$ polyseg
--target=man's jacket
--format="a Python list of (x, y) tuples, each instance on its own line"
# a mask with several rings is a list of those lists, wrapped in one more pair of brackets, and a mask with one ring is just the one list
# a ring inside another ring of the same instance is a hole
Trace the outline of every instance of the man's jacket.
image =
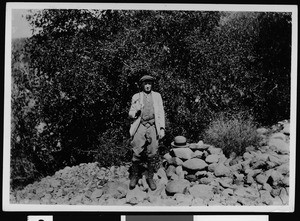
[[(161, 95), (157, 92), (151, 91), (153, 102), (154, 107), (155, 123), (157, 134), (159, 133), (161, 128), (165, 128), (165, 117), (162, 99)], [(134, 136), (141, 122), (141, 113), (140, 115), (136, 117), (137, 109), (140, 105), (143, 105), (143, 98), (144, 100), (143, 92), (141, 92), (136, 94), (132, 97), (131, 106), (129, 112), (129, 117), (133, 119), (134, 119), (134, 121), (131, 125), (130, 130), (130, 136)], [(143, 108), (140, 110), (143, 111)]]

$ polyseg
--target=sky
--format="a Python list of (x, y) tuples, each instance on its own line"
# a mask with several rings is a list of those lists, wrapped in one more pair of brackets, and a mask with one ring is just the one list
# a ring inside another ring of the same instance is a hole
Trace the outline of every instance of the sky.
[(13, 9), (12, 12), (12, 30), (11, 35), (13, 39), (16, 38), (20, 38), (29, 37), (32, 35), (31, 32), (31, 27), (29, 23), (26, 19), (25, 17), (28, 12), (28, 10), (22, 9)]

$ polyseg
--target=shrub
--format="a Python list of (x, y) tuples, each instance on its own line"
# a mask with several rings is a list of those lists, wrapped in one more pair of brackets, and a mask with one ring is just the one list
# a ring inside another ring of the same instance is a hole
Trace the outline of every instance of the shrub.
[(223, 112), (216, 117), (205, 131), (204, 134), (204, 139), (205, 143), (211, 144), (222, 149), (224, 153), (227, 157), (234, 151), (238, 156), (243, 154), (246, 148), (250, 146), (254, 146), (258, 145), (260, 139), (256, 131), (256, 126), (251, 115), (246, 112), (240, 112), (235, 114)]

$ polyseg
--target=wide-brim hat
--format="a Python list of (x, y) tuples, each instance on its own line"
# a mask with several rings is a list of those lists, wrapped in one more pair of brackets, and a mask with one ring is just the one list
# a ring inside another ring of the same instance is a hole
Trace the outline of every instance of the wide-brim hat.
[(140, 78), (139, 82), (141, 83), (145, 81), (149, 81), (153, 82), (155, 79), (155, 78), (149, 75), (144, 75), (144, 76)]
[(172, 147), (177, 148), (184, 148), (189, 147), (190, 144), (188, 143), (187, 142), (186, 138), (183, 136), (176, 136), (174, 139), (174, 140), (171, 144)]

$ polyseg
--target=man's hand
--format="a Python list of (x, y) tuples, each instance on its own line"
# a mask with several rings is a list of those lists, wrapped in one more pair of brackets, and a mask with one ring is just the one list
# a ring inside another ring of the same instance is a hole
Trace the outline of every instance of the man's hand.
[(162, 128), (161, 127), (159, 134), (159, 139), (162, 139), (165, 135), (165, 130)]
[(135, 117), (137, 118), (138, 117), (141, 115), (141, 111), (143, 107), (143, 104), (137, 104), (136, 107), (136, 111), (137, 109)]

